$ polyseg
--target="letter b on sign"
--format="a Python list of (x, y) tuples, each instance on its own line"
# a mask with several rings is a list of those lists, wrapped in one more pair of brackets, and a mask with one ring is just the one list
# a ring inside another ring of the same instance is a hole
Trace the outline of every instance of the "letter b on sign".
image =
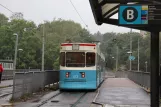
[(138, 16), (138, 12), (135, 8), (131, 7), (127, 7), (123, 12), (123, 14), (122, 14), (125, 21), (130, 22), (132, 22), (136, 20)]
[(127, 10), (127, 19), (129, 20), (134, 19), (134, 11), (132, 10)]

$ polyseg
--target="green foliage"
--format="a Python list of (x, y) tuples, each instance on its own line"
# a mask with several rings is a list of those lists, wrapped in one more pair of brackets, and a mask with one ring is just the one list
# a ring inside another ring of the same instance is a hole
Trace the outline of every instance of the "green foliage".
[(23, 49), (23, 51), (18, 51), (17, 64), (17, 68), (20, 69), (26, 69), (30, 68), (32, 69), (36, 68), (37, 69), (41, 69), (41, 63), (42, 47), (42, 43), (43, 29), (44, 27), (45, 45), (45, 69), (59, 69), (59, 53), (60, 43), (66, 42), (64, 40), (69, 39), (73, 42), (92, 42), (94, 39), (91, 33), (85, 29), (81, 27), (81, 25), (70, 20), (54, 19), (54, 20), (50, 22), (47, 21), (43, 24), (39, 24), (37, 27), (34, 22), (25, 20), (23, 19), (17, 19), (19, 20), (14, 19), (9, 22), (8, 23), (8, 18), (2, 14), (0, 14), (0, 59), (4, 59), (8, 58), (13, 59), (14, 57), (14, 53), (16, 37), (12, 34), (16, 32), (19, 36), (18, 50), (19, 49)]
[[(103, 36), (103, 40), (101, 45), (101, 49), (104, 54), (106, 58), (107, 67), (113, 69), (115, 68), (116, 60), (116, 55), (117, 53), (116, 48), (117, 45), (119, 49), (118, 62), (119, 60), (118, 65), (126, 65), (126, 68), (129, 69), (129, 58), (128, 60), (129, 54), (126, 53), (129, 51), (130, 51), (130, 35), (132, 38), (132, 53), (133, 51), (132, 55), (135, 56), (135, 60), (133, 61), (132, 62), (132, 68), (133, 70), (137, 70), (137, 66), (138, 62), (137, 63), (138, 53), (138, 38), (140, 42), (140, 69), (143, 70), (145, 69), (145, 61), (148, 61), (148, 65), (150, 61), (150, 36), (148, 35), (144, 37), (142, 37), (139, 33), (133, 32), (131, 33), (124, 33), (120, 34), (110, 33), (105, 33)], [(113, 57), (115, 58), (112, 58)]]
[(148, 62), (149, 65), (150, 55), (150, 35), (148, 32), (146, 37), (142, 37), (139, 33), (117, 33), (119, 34), (113, 33), (108, 33), (102, 34), (98, 32), (92, 35), (87, 29), (82, 28), (80, 24), (70, 20), (55, 19), (51, 22), (47, 21), (44, 23), (37, 26), (36, 26), (34, 22), (21, 19), (16, 20), (14, 19), (9, 22), (7, 17), (5, 15), (1, 14), (0, 15), (0, 59), (4, 59), (8, 58), (13, 59), (14, 57), (15, 42), (16, 38), (12, 33), (16, 33), (20, 36), (19, 37), (18, 49), (23, 49), (23, 51), (18, 51), (17, 64), (17, 68), (21, 69), (25, 69), (32, 68), (41, 69), (42, 43), (42, 37), (44, 33), (45, 41), (45, 69), (55, 69), (55, 70), (59, 69), (59, 52), (60, 44), (66, 41), (67, 39), (72, 41), (73, 42), (87, 42), (89, 43), (96, 40), (101, 42), (101, 49), (104, 54), (106, 59), (107, 67), (113, 69), (115, 68), (116, 58), (117, 50), (116, 52), (116, 48), (118, 45), (119, 52), (118, 59), (120, 67), (125, 65), (127, 70), (129, 66), (129, 59), (128, 61), (129, 54), (126, 53), (131, 50), (130, 49), (130, 35), (132, 38), (132, 45), (133, 54), (131, 54), (137, 58), (132, 62), (132, 69), (137, 69), (137, 64), (138, 52), (137, 47), (138, 49), (138, 38), (140, 41), (140, 69), (143, 70), (145, 69), (145, 61), (149, 61)]
[(8, 19), (4, 14), (0, 14), (0, 26), (6, 25), (8, 23)]

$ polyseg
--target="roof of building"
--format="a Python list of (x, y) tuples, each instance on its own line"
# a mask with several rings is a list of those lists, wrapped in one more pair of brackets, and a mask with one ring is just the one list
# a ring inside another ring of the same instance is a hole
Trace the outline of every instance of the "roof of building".
[(4, 60), (0, 59), (0, 63), (5, 62), (13, 63), (13, 60)]
[[(122, 4), (161, 4), (160, 0), (89, 0), (90, 2), (91, 7), (93, 14), (93, 15), (95, 19), (96, 24), (100, 25), (104, 23), (115, 25), (119, 25), (118, 23), (118, 19), (116, 19), (110, 18), (117, 13), (118, 13), (119, 9), (119, 5)], [(147, 31), (151, 30), (150, 28), (143, 26), (145, 27), (140, 26), (142, 27), (137, 27), (133, 26), (135, 27), (129, 27), (131, 28), (143, 30), (147, 30)], [(126, 27), (125, 25), (124, 27)]]

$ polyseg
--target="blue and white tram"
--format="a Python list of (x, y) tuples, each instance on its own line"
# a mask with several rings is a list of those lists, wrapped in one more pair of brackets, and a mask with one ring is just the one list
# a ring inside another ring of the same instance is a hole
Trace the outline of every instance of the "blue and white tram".
[(97, 89), (97, 88), (103, 80), (104, 78), (104, 69), (105, 63), (104, 65), (105, 59), (105, 58), (101, 52), (100, 53), (99, 47), (97, 44), (91, 43), (63, 43), (61, 44), (60, 55), (60, 75), (59, 86), (60, 90), (69, 89)]

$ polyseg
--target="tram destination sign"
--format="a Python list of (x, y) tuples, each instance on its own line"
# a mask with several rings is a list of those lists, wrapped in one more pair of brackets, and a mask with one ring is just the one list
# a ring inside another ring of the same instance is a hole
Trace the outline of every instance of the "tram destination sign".
[(161, 25), (161, 5), (141, 5), (137, 4), (135, 5), (120, 5), (119, 8), (119, 24), (122, 25), (145, 25), (143, 26), (148, 25)]

